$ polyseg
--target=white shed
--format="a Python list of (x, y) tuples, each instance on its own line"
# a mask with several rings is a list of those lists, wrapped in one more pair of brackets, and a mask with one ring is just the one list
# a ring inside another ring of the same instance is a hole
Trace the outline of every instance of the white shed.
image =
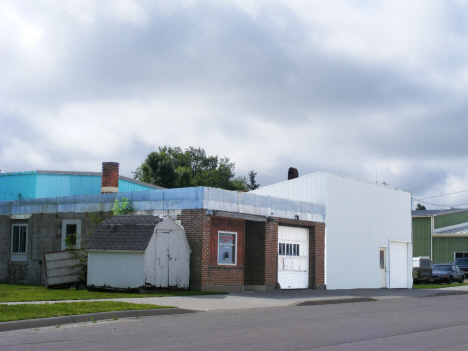
[(191, 251), (187, 241), (184, 228), (170, 216), (132, 215), (123, 216), (114, 216), (98, 225), (95, 232), (91, 238), (88, 248), (88, 273), (87, 282), (88, 286), (125, 289), (147, 286), (189, 288), (190, 256)]
[[(412, 288), (412, 242), (411, 193), (386, 186), (325, 172), (318, 172), (258, 189), (252, 193), (326, 205), (325, 228), (325, 283), (327, 289), (385, 288)], [(284, 273), (279, 272), (279, 277)]]

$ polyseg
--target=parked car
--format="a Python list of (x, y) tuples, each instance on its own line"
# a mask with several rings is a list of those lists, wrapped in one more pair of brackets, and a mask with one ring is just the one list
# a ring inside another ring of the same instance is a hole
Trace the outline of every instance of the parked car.
[(413, 279), (413, 284), (417, 284), (423, 282), (427, 282), (431, 280), (432, 278), (432, 271), (430, 258), (427, 256), (421, 256), (419, 257), (414, 257), (413, 260), (413, 269), (412, 273)]
[(432, 267), (432, 279), (437, 282), (442, 282), (451, 283), (457, 281), (461, 283), (464, 281), (464, 272), (460, 270), (460, 269), (457, 265), (449, 263), (443, 264), (434, 264)]
[(467, 278), (468, 278), (468, 258), (457, 258), (456, 260), (455, 258), (454, 264), (458, 266), (464, 273), (464, 277)]

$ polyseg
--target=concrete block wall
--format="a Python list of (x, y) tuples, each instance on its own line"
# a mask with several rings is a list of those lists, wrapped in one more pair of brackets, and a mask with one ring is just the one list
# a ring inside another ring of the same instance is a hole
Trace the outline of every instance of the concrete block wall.
[(0, 215), (0, 283), (7, 283), (8, 277), (8, 272), (10, 259), (11, 245), (11, 220), (9, 216), (4, 215)]
[[(85, 247), (89, 241), (89, 234), (94, 231), (95, 226), (89, 213), (59, 213), (55, 214), (36, 214), (32, 215), (27, 219), (15, 220), (11, 220), (9, 216), (0, 216), (0, 282), (3, 283), (33, 285), (46, 285), (46, 277), (44, 261), (44, 252), (61, 251), (62, 229), (62, 219), (81, 219), (81, 247)], [(28, 225), (27, 234), (27, 261), (14, 262), (10, 261), (11, 253), (11, 225), (16, 223), (23, 223)], [(104, 213), (95, 214), (103, 219), (110, 217), (110, 212)]]

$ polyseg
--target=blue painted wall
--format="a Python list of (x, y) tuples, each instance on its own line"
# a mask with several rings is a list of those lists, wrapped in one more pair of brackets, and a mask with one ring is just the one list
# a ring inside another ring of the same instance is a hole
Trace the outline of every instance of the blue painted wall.
[[(22, 199), (51, 198), (56, 197), (101, 194), (101, 176), (95, 175), (48, 174), (44, 174), (35, 172), (19, 172), (17, 173), (10, 173), (0, 174), (0, 201), (8, 201)], [(154, 188), (122, 179), (119, 179), (119, 192), (128, 192), (149, 190)]]
[(37, 172), (19, 172), (17, 173), (10, 173), (0, 174), (0, 201), (5, 201), (22, 199), (26, 199), (37, 198)]

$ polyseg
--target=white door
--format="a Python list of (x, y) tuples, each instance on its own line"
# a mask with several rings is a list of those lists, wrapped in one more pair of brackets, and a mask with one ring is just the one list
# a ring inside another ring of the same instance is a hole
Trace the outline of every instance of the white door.
[(380, 248), (380, 288), (385, 288), (387, 287), (386, 282), (387, 262), (386, 261), (386, 248)]
[(168, 262), (170, 257), (169, 250), (169, 232), (163, 232), (159, 231), (157, 234), (156, 247), (156, 258), (155, 263), (156, 267), (155, 272), (155, 287), (169, 287), (169, 267)]
[(308, 276), (309, 272), (309, 230), (305, 228), (290, 227), (284, 226), (278, 226), (278, 279), (281, 289), (304, 289), (308, 288), (309, 282)]
[(389, 255), (389, 266), (390, 288), (408, 288), (408, 243), (402, 242), (390, 242)]

